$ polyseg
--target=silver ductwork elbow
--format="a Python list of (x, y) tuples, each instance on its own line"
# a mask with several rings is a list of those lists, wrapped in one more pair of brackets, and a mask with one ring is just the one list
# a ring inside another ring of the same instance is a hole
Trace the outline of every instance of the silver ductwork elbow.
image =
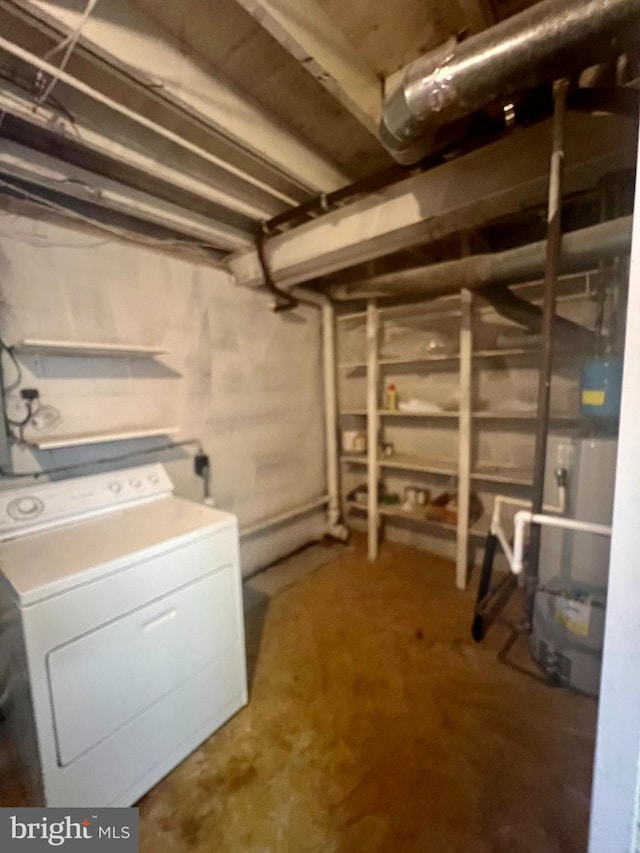
[(507, 102), (516, 92), (533, 88), (561, 77), (570, 77), (592, 65), (615, 58), (640, 39), (640, 0), (543, 0), (532, 7), (461, 43), (453, 39), (407, 66), (401, 85), (386, 98), (380, 129), (380, 140), (399, 163), (408, 164), (416, 162), (432, 150), (434, 137), (439, 128), (464, 118), (500, 100)]

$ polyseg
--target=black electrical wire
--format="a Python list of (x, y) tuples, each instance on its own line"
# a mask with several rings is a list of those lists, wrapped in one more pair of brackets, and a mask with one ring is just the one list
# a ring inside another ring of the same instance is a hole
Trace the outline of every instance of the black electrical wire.
[(268, 290), (274, 295), (275, 299), (273, 309), (276, 312), (291, 310), (298, 306), (298, 300), (289, 293), (277, 287), (273, 279), (270, 268), (265, 249), (266, 243), (266, 236), (264, 231), (258, 236), (256, 245), (257, 251), (263, 274), (264, 283)]
[(153, 454), (187, 446), (194, 446), (198, 448), (198, 452), (202, 452), (201, 440), (193, 438), (178, 442), (170, 442), (159, 446), (129, 452), (115, 456), (80, 462), (52, 468), (29, 472), (13, 473), (0, 468), (0, 478), (13, 479), (37, 478), (66, 472), (83, 468), (97, 466), (125, 460), (135, 457)]
[(13, 347), (10, 347), (0, 338), (0, 349), (7, 353), (15, 367), (16, 371), (16, 379), (8, 386), (4, 390), (4, 394), (9, 393), (20, 385), (22, 378), (22, 373), (20, 365), (13, 351)]
[(21, 384), (22, 376), (22, 372), (19, 363), (16, 358), (12, 347), (7, 346), (5, 342), (0, 338), (0, 353), (3, 351), (8, 354), (16, 369), (16, 378), (6, 389), (0, 379), (0, 390), (2, 394), (2, 409), (5, 432), (7, 435), (16, 439), (16, 437), (11, 428), (12, 426), (17, 427), (19, 431), (17, 439), (22, 445), (24, 442), (24, 428), (31, 418), (33, 414), (31, 401), (27, 401), (27, 416), (21, 421), (13, 421), (8, 417), (6, 409), (6, 395)]

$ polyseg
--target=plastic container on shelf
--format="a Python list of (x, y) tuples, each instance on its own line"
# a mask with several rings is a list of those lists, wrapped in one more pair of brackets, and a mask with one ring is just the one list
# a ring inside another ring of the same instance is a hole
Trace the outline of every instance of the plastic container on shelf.
[(390, 411), (398, 411), (398, 397), (397, 390), (395, 384), (392, 383), (387, 386), (386, 393), (385, 404), (385, 408)]
[(367, 435), (366, 431), (358, 430), (342, 430), (342, 449), (344, 453), (356, 454), (359, 453), (365, 454), (367, 450)]
[(346, 454), (365, 454), (367, 450), (367, 426), (365, 417), (358, 415), (341, 415), (341, 440), (342, 452)]

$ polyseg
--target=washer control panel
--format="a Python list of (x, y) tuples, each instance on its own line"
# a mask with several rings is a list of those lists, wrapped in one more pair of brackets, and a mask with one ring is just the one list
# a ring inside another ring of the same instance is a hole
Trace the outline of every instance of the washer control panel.
[(0, 541), (113, 511), (122, 506), (143, 502), (171, 494), (173, 490), (172, 482), (161, 464), (154, 464), (129, 469), (41, 484), (0, 492)]

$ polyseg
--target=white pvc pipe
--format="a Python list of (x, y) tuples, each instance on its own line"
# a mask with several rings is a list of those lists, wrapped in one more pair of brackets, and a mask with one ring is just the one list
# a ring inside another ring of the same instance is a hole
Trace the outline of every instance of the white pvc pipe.
[[(498, 494), (495, 499), (493, 512), (490, 530), (493, 535), (497, 537), (511, 569), (517, 574), (513, 568), (514, 562), (514, 555), (509, 542), (502, 526), (501, 512), (504, 505), (518, 506), (530, 511), (531, 502)], [(554, 512), (552, 513), (564, 514), (566, 507), (566, 485), (558, 485), (558, 505), (545, 505), (543, 509), (545, 513)]]
[(460, 337), (459, 408), (458, 449), (458, 513), (456, 547), (456, 587), (462, 591), (467, 587), (469, 554), (468, 548), (469, 538), (469, 515), (471, 484), (472, 383), (472, 348), (473, 342), (472, 319), (472, 293), (468, 290), (462, 290), (460, 295), (461, 307)]
[(322, 313), (324, 405), (325, 409), (325, 431), (326, 467), (328, 498), (328, 513), (327, 522), (329, 534), (340, 539), (347, 539), (348, 530), (341, 524), (339, 462), (339, 455), (337, 431), (336, 347), (335, 336), (335, 311), (332, 301), (326, 296), (304, 288), (296, 288), (291, 292), (301, 301), (306, 302), (320, 309)]
[(378, 395), (379, 368), (378, 349), (379, 321), (379, 313), (375, 299), (367, 302), (367, 324), (366, 331), (367, 353), (367, 418), (368, 506), (368, 557), (369, 561), (375, 561), (378, 555), (379, 539), (378, 480), (379, 472), (378, 445), (379, 423), (378, 408), (379, 404)]
[(316, 500), (309, 502), (279, 514), (240, 528), (239, 534), (241, 538), (249, 537), (263, 531), (305, 514), (328, 504), (329, 499), (328, 494)]
[(329, 498), (328, 515), (329, 529), (334, 528), (340, 522), (339, 467), (337, 429), (337, 404), (335, 342), (335, 312), (332, 303), (327, 299), (322, 306), (323, 334), (323, 347), (325, 406), (325, 432), (327, 467), (327, 477)]
[(536, 524), (604, 536), (611, 536), (612, 528), (608, 525), (590, 522), (586, 522), (568, 518), (538, 514), (534, 514), (529, 510), (519, 510), (514, 517), (514, 538), (513, 559), (511, 563), (511, 569), (514, 574), (518, 575), (522, 573), (524, 566), (524, 537), (525, 527), (530, 524)]
[[(530, 509), (531, 505), (531, 501), (498, 494), (495, 499), (491, 525), (491, 533), (499, 538), (501, 533), (503, 534), (501, 522), (501, 513), (503, 505), (508, 505), (525, 509)], [(546, 513), (556, 513), (562, 515), (566, 510), (566, 486), (558, 485), (558, 505), (545, 504), (542, 510)]]
[[(59, 68), (0, 36), (0, 48), (15, 57), (45, 73), (54, 80), (59, 81), (143, 127), (163, 137), (174, 144), (250, 184), (268, 194), (289, 204), (296, 204), (292, 198), (226, 162), (222, 159), (153, 121), (123, 105)], [(247, 215), (256, 217), (256, 210), (241, 202), (235, 202), (230, 198), (228, 206)]]

